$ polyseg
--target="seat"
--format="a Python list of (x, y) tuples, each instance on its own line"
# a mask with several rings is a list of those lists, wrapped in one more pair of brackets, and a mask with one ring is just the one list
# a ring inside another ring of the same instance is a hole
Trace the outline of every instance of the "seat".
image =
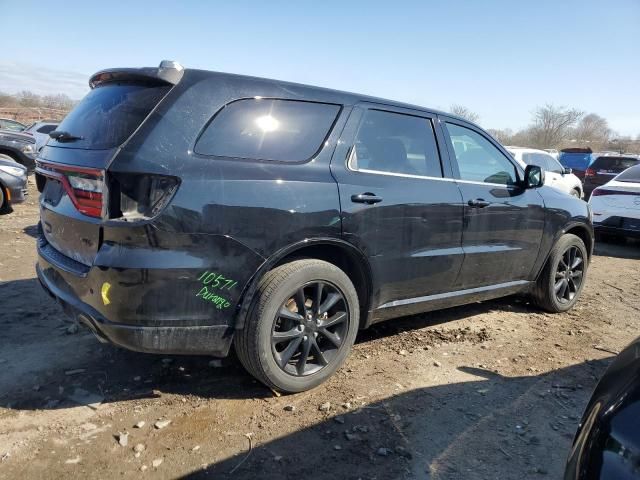
[(397, 173), (414, 174), (418, 174), (408, 161), (407, 154), (404, 144), (400, 140), (392, 138), (377, 139), (377, 148), (372, 150), (372, 159), (368, 167), (373, 170)]

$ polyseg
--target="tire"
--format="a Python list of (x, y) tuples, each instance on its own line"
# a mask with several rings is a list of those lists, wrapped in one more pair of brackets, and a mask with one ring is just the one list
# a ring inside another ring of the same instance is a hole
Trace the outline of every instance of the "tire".
[(573, 196), (579, 198), (581, 198), (581, 194), (580, 190), (576, 189), (574, 189), (569, 193)]
[(6, 195), (4, 186), (0, 183), (0, 214), (10, 213), (11, 211), (11, 207)]
[[(244, 328), (236, 333), (235, 342), (236, 353), (246, 370), (258, 380), (272, 389), (287, 393), (301, 392), (316, 387), (333, 374), (344, 362), (351, 349), (358, 331), (359, 315), (359, 305), (357, 293), (351, 281), (343, 271), (328, 262), (314, 259), (302, 259), (281, 265), (267, 273), (261, 280), (249, 311)], [(315, 296), (319, 290), (321, 300), (317, 303)], [(302, 362), (305, 350), (308, 354)]]
[[(588, 256), (586, 247), (580, 238), (572, 234), (564, 234), (556, 243), (550, 252), (548, 260), (535, 285), (532, 296), (535, 303), (541, 308), (552, 313), (564, 312), (572, 308), (579, 298), (585, 283), (588, 264)], [(563, 268), (568, 264), (571, 268)]]

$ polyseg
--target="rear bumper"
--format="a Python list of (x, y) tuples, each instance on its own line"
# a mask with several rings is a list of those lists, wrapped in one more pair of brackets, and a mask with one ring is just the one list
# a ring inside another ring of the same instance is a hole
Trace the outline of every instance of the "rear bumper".
[(224, 325), (204, 326), (171, 326), (167, 327), (128, 325), (119, 324), (111, 322), (90, 306), (58, 288), (54, 282), (44, 274), (39, 263), (36, 268), (39, 282), (45, 291), (60, 304), (67, 315), (79, 321), (91, 329), (100, 341), (117, 345), (127, 349), (141, 352), (171, 354), (200, 354), (224, 357), (228, 355), (233, 336), (233, 328)]
[(603, 234), (607, 234), (611, 235), (628, 237), (633, 238), (640, 238), (640, 231), (602, 225), (594, 224), (594, 229), (596, 233)]
[(629, 228), (629, 225), (636, 227), (640, 226), (640, 221), (634, 218), (634, 219), (618, 216), (611, 216), (600, 222), (594, 222), (594, 232), (602, 234), (606, 234), (636, 238), (640, 238), (640, 228)]
[[(89, 267), (65, 256), (55, 249), (41, 236), (37, 243), (38, 259), (36, 270), (39, 281), (46, 292), (60, 303), (67, 314), (89, 327), (99, 339), (135, 351), (168, 354), (193, 354), (223, 357), (228, 355), (234, 334), (234, 309), (221, 307), (194, 295), (202, 285), (183, 284), (189, 270), (166, 268), (155, 269), (96, 266)], [(103, 295), (101, 290), (106, 283), (110, 286), (108, 295)]]

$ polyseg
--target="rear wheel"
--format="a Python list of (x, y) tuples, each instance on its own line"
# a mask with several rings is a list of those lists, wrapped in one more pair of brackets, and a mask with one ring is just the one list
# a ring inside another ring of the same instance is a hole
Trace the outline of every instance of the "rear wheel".
[(536, 283), (533, 294), (536, 303), (543, 309), (553, 313), (567, 311), (577, 302), (583, 288), (588, 264), (587, 250), (582, 240), (574, 234), (565, 234), (558, 241), (551, 251), (547, 263)]
[(581, 193), (579, 189), (574, 189), (569, 193), (573, 196), (579, 198), (581, 198)]
[(0, 182), (0, 214), (7, 213), (10, 211), (10, 205), (6, 195), (5, 196), (5, 191), (4, 187)]
[(236, 335), (236, 351), (241, 362), (252, 375), (271, 388), (285, 392), (300, 392), (317, 386), (334, 373), (344, 362), (354, 342), (358, 330), (359, 308), (357, 294), (353, 285), (345, 273), (330, 263), (311, 259), (294, 261), (280, 266), (266, 274), (261, 282), (243, 330)]

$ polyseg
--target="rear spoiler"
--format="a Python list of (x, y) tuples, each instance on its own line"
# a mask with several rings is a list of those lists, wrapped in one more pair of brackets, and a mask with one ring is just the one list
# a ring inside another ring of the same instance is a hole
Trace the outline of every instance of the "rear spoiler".
[(561, 150), (561, 152), (566, 153), (593, 153), (592, 149), (588, 147), (586, 148), (566, 148)]
[(184, 68), (177, 62), (164, 60), (160, 64), (158, 68), (149, 67), (139, 68), (118, 68), (102, 70), (96, 73), (90, 77), (89, 85), (92, 90), (104, 83), (116, 81), (134, 81), (158, 83), (165, 83), (173, 85), (177, 84), (183, 76)]

